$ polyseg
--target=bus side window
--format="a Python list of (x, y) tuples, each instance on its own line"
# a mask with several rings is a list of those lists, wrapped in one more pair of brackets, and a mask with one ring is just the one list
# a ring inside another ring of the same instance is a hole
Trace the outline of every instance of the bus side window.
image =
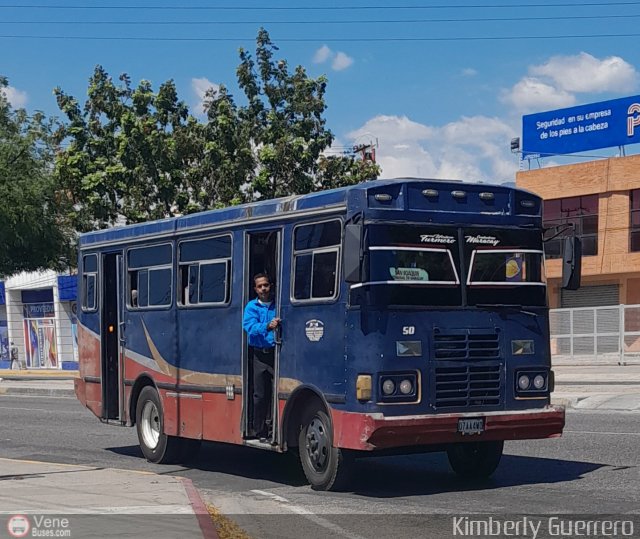
[(231, 286), (231, 269), (232, 239), (230, 234), (210, 238), (180, 241), (178, 248), (178, 258), (180, 282), (179, 306), (194, 306), (198, 305), (219, 306), (228, 304), (230, 300)]
[(98, 261), (97, 254), (83, 256), (83, 267), (81, 297), (81, 307), (83, 311), (88, 312), (95, 311), (97, 308), (97, 279)]
[(324, 222), (306, 225), (301, 225), (295, 228), (294, 233), (293, 273), (294, 281), (292, 288), (294, 301), (307, 301), (331, 299), (337, 296), (337, 286), (338, 266), (342, 227), (339, 219)]
[(130, 249), (127, 254), (128, 268), (129, 300), (129, 305), (131, 309), (158, 307), (169, 307), (172, 302), (172, 278), (173, 273), (172, 266), (173, 251), (171, 243)]

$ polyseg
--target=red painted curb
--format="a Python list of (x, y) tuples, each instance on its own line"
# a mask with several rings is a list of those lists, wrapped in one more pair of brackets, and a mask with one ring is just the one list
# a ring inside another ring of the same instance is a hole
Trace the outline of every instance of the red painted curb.
[(189, 500), (198, 520), (199, 525), (205, 539), (219, 539), (217, 532), (207, 508), (198, 491), (191, 480), (183, 477), (180, 477)]

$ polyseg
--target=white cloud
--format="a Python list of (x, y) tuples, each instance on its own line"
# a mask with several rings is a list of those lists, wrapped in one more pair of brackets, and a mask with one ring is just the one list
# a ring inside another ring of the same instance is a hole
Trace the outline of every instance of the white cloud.
[(331, 59), (331, 68), (335, 71), (341, 71), (348, 68), (354, 63), (354, 59), (342, 51), (334, 52), (326, 45), (324, 45), (315, 51), (313, 61), (315, 63), (323, 63)]
[(314, 63), (323, 63), (329, 59), (333, 54), (332, 50), (326, 45), (324, 45), (315, 52), (313, 60)]
[(191, 78), (191, 86), (193, 91), (197, 97), (198, 101), (195, 107), (199, 114), (204, 114), (204, 101), (207, 91), (212, 88), (216, 91), (220, 90), (219, 89), (219, 85), (208, 80), (206, 77), (201, 78)]
[(473, 77), (477, 75), (478, 74), (477, 70), (476, 70), (472, 68), (465, 68), (461, 71), (461, 75), (465, 77)]
[(442, 179), (461, 179), (467, 181), (485, 181), (495, 183), (514, 180), (518, 165), (517, 161), (510, 152), (509, 140), (518, 134), (515, 129), (500, 119), (481, 116), (464, 117), (457, 121), (439, 127), (420, 124), (405, 117), (393, 116), (376, 116), (368, 121), (359, 129), (347, 135), (355, 139), (366, 134), (378, 139), (377, 160), (382, 167), (382, 178), (406, 177), (420, 177)]
[(28, 100), (28, 97), (26, 92), (17, 89), (11, 86), (8, 86), (2, 90), (4, 96), (13, 108), (24, 108)]
[(341, 51), (337, 53), (332, 62), (332, 69), (336, 71), (341, 71), (348, 68), (353, 64), (354, 60), (353, 58), (349, 56), (345, 53)]
[(505, 103), (509, 104), (515, 108), (517, 112), (525, 112), (545, 110), (567, 107), (573, 105), (576, 101), (575, 96), (562, 89), (559, 89), (536, 78), (532, 77), (524, 77), (509, 90), (505, 90), (500, 99)]
[(634, 67), (618, 56), (611, 56), (600, 60), (585, 52), (571, 56), (552, 56), (546, 63), (530, 67), (530, 74), (539, 77), (549, 77), (559, 89), (570, 92), (625, 92), (632, 91), (638, 84), (638, 73)]

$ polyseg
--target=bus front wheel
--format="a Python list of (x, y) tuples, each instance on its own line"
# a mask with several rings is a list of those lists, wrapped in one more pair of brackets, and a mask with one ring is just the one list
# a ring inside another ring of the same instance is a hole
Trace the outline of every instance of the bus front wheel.
[(154, 463), (175, 463), (181, 460), (185, 447), (185, 442), (192, 441), (164, 434), (164, 419), (162, 405), (157, 391), (152, 386), (145, 386), (139, 396), (136, 407), (136, 427), (140, 447), (146, 459)]
[(302, 467), (306, 477), (313, 489), (322, 491), (337, 490), (343, 487), (348, 479), (349, 464), (352, 460), (347, 452), (338, 448), (333, 447), (333, 434), (330, 419), (324, 411), (319, 409), (311, 409), (305, 416), (299, 436), (299, 451)]
[(455, 473), (462, 477), (474, 479), (485, 478), (489, 477), (497, 468), (502, 457), (504, 441), (488, 441), (486, 442), (471, 442), (454, 444), (448, 448), (447, 453), (448, 459), (451, 467)]

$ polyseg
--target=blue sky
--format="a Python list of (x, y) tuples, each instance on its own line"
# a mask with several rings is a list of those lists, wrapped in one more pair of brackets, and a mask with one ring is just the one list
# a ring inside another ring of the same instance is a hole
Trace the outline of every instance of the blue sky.
[[(0, 74), (9, 77), (8, 97), (14, 106), (59, 115), (52, 92), (57, 85), (84, 102), (88, 79), (97, 63), (103, 65), (114, 78), (126, 71), (135, 83), (144, 78), (156, 87), (167, 79), (175, 80), (182, 98), (197, 112), (204, 88), (224, 83), (241, 102), (235, 76), (239, 46), (253, 51), (258, 27), (265, 26), (291, 68), (301, 63), (311, 76), (328, 76), (326, 123), (336, 136), (335, 151), (354, 143), (378, 140), (377, 155), (385, 177), (411, 176), (449, 178), (500, 183), (514, 180), (519, 161), (509, 150), (509, 139), (520, 135), (522, 114), (639, 94), (640, 46), (640, 1), (464, 0), (353, 0), (308, 2), (241, 0), (0, 0)], [(567, 161), (560, 157), (544, 159), (543, 167)], [(599, 150), (590, 154), (612, 155), (613, 150)]]

